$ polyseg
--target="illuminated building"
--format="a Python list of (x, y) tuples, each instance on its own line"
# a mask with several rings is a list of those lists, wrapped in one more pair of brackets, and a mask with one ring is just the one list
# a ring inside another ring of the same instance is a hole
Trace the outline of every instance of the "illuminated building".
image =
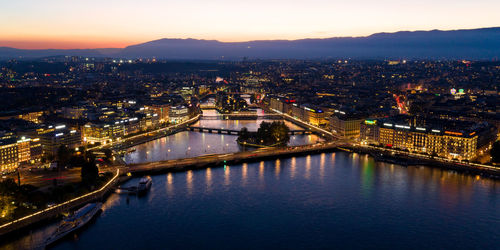
[(64, 145), (69, 148), (73, 148), (81, 146), (81, 135), (78, 131), (73, 129), (69, 129), (64, 125), (57, 125), (55, 126), (48, 126), (47, 128), (43, 128), (36, 130), (37, 134), (32, 136), (35, 137), (40, 138), (40, 143), (41, 141), (43, 155), (55, 155), (60, 146)]
[(360, 135), (359, 140), (367, 144), (378, 144), (380, 130), (377, 123), (377, 120), (369, 119), (366, 120), (360, 123)]
[(302, 112), (303, 116), (302, 120), (316, 126), (321, 126), (326, 124), (327, 122), (325, 119), (325, 115), (322, 109), (316, 106), (311, 105), (307, 104), (303, 104), (305, 105), (301, 105), (301, 107), (304, 111)]
[(210, 92), (210, 89), (205, 85), (200, 85), (200, 87), (199, 85), (197, 89), (198, 91), (198, 95), (204, 95)]
[(188, 99), (188, 97), (193, 95), (194, 89), (193, 87), (183, 87), (179, 90), (179, 94), (185, 99)]
[(318, 108), (318, 107), (306, 104), (300, 105), (296, 104), (298, 103), (293, 103), (291, 106), (291, 115), (303, 121), (311, 124), (317, 126), (323, 125), (327, 123), (325, 119), (325, 115), (322, 109)]
[(168, 122), (169, 120), (169, 116), (170, 104), (152, 104), (145, 107), (149, 110), (148, 111), (158, 115), (159, 119), (159, 122), (163, 123), (164, 122)]
[(271, 97), (269, 101), (269, 106), (273, 109), (277, 110), (283, 113), (292, 114), (292, 106), (298, 106), (295, 99), (285, 97), (281, 97), (279, 96), (277, 97)]
[(243, 99), (240, 95), (236, 94), (227, 94), (223, 92), (219, 92), (216, 97), (216, 109), (221, 113), (225, 114), (230, 113), (234, 111), (238, 111), (243, 110), (247, 108), (248, 104), (245, 99)]
[(41, 161), (41, 145), (38, 138), (33, 140), (24, 136), (16, 139), (13, 135), (0, 139), (0, 170), (10, 172), (16, 170), (19, 165), (23, 163), (33, 163)]
[(7, 171), (7, 172), (14, 171), (18, 166), (18, 148), (17, 141), (13, 138), (7, 138), (9, 139), (4, 139), (0, 140), (0, 169), (2, 172)]
[(130, 117), (120, 118), (115, 120), (111, 120), (100, 122), (88, 123), (83, 126), (82, 131), (84, 142), (92, 144), (98, 143), (105, 144), (128, 135), (140, 132), (152, 128), (159, 126), (159, 114), (145, 113), (147, 114), (137, 114), (137, 117), (128, 118)]
[(478, 155), (478, 151), (488, 148), (496, 139), (497, 132), (495, 127), (486, 123), (478, 123), (433, 119), (417, 121), (414, 117), (395, 117), (386, 119), (370, 120), (366, 120), (361, 126), (361, 141), (367, 143), (375, 143), (383, 146), (406, 151), (438, 156), (446, 158), (464, 160), (472, 160)]
[(114, 122), (104, 123), (105, 122), (99, 123), (88, 123), (82, 127), (82, 131), (84, 142), (93, 144), (98, 143), (104, 144), (108, 142), (113, 139), (123, 137), (125, 134), (125, 130), (124, 123), (127, 122), (128, 124), (128, 119)]
[(86, 110), (85, 108), (81, 107), (63, 107), (62, 110), (62, 115), (64, 118), (71, 119), (79, 119), (83, 117)]
[(34, 163), (42, 161), (41, 160), (43, 155), (43, 151), (41, 142), (40, 138), (35, 138), (30, 141), (30, 163)]
[[(83, 139), (85, 143), (88, 143), (93, 144), (98, 143), (103, 144), (110, 140), (111, 138), (113, 127), (112, 127), (108, 124), (101, 124), (89, 123), (84, 125), (82, 129)], [(124, 126), (120, 125), (118, 127), (122, 128), (122, 132), (123, 131), (123, 127)]]
[(360, 137), (360, 129), (361, 123), (366, 121), (359, 116), (361, 115), (354, 114), (350, 115), (345, 113), (346, 112), (336, 110), (333, 116), (330, 117), (330, 128), (334, 135), (340, 138), (353, 139)]
[(316, 126), (322, 126), (327, 124), (328, 122), (325, 117), (325, 113), (322, 108), (318, 107), (314, 105), (307, 104), (303, 104), (299, 105), (295, 99), (283, 97), (271, 97), (269, 101), (269, 106), (271, 108), (290, 115), (305, 122), (309, 123)]
[(17, 144), (18, 148), (17, 153), (18, 151), (18, 162), (20, 163), (29, 162), (31, 158), (31, 140), (30, 138), (22, 137), (21, 138), (17, 140)]
[(40, 123), (40, 118), (43, 114), (43, 111), (38, 111), (36, 112), (31, 112), (19, 115), (18, 118), (24, 120), (29, 121), (35, 123)]
[(189, 111), (187, 107), (185, 106), (177, 106), (170, 108), (169, 115), (170, 122), (176, 124), (174, 123), (179, 123), (185, 121), (189, 119)]

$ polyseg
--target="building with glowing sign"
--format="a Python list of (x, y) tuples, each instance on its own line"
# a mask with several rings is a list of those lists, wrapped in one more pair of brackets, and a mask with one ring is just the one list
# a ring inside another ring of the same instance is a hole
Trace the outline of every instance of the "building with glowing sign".
[(496, 139), (497, 132), (495, 127), (487, 123), (479, 123), (458, 121), (431, 119), (419, 119), (415, 117), (407, 116), (398, 116), (396, 117), (386, 118), (374, 120), (366, 120), (361, 124), (360, 133), (360, 140), (365, 143), (370, 144), (377, 144), (383, 146), (411, 152), (421, 153), (453, 159), (466, 160), (472, 160), (478, 156), (478, 151), (488, 150)]

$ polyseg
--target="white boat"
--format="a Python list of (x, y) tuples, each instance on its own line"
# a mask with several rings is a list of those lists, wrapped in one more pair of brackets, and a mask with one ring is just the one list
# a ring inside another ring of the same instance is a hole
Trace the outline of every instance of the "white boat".
[(45, 240), (45, 245), (47, 246), (59, 240), (65, 236), (87, 224), (102, 208), (102, 203), (98, 202), (99, 203), (90, 203), (79, 209), (72, 214), (66, 217), (52, 234), (50, 237)]
[(152, 178), (150, 176), (146, 176), (142, 178), (141, 178), (138, 185), (137, 190), (138, 193), (143, 193), (147, 192), (150, 188), (152, 184)]

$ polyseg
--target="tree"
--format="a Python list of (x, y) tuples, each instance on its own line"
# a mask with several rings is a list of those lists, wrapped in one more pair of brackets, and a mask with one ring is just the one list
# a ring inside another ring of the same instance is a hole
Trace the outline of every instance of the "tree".
[(57, 153), (57, 157), (58, 165), (59, 168), (64, 167), (68, 164), (72, 154), (68, 148), (65, 145), (61, 145), (58, 149)]
[(271, 129), (271, 123), (265, 122), (265, 121), (261, 123), (259, 128), (257, 131), (257, 143), (264, 144), (269, 144), (270, 141), (271, 143), (272, 138), (269, 137)]
[(68, 163), (70, 167), (82, 167), (86, 162), (86, 161), (83, 155), (73, 155), (70, 159)]
[(250, 132), (245, 128), (240, 131), (240, 137), (237, 139), (240, 141), (248, 141), (252, 143), (264, 145), (276, 145), (274, 144), (286, 145), (289, 141), (290, 138), (289, 133), (289, 129), (284, 122), (280, 121), (275, 121), (271, 123), (267, 122), (262, 122), (259, 127), (257, 132)]
[(284, 122), (280, 121), (276, 121), (271, 124), (271, 132), (272, 140), (276, 143), (281, 143), (286, 144), (288, 143), (290, 138), (289, 133), (289, 129), (285, 124)]
[(85, 159), (85, 163), (82, 165), (81, 170), (81, 180), (83, 184), (90, 186), (94, 185), (97, 181), (98, 177), (98, 169), (95, 163), (95, 160), (92, 156)]
[(500, 141), (496, 141), (493, 145), (492, 150), (491, 148), (490, 154), (492, 158), (492, 162), (495, 163), (500, 163)]
[(104, 149), (103, 151), (105, 155), (105, 159), (107, 163), (110, 163), (112, 159), (112, 150), (108, 148)]
[(18, 191), (19, 186), (16, 183), (14, 179), (8, 178), (10, 179), (5, 179), (4, 181), (0, 182), (0, 194), (11, 194)]
[(245, 127), (243, 127), (240, 131), (240, 133), (238, 139), (240, 141), (244, 141), (248, 140), (250, 135), (248, 129)]

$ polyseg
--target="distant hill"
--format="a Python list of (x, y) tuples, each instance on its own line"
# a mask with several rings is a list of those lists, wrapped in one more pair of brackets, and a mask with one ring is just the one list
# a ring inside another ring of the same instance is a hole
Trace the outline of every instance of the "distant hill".
[[(59, 49), (45, 49), (39, 50), (23, 49), (19, 49), (7, 47), (0, 47), (0, 58), (16, 58), (20, 57), (31, 58), (47, 57), (52, 56), (64, 56), (68, 55), (73, 56), (101, 57), (106, 55), (115, 54), (122, 50), (120, 49)], [(111, 51), (111, 53), (108, 52)]]
[(443, 31), (438, 30), (388, 33), (378, 33), (364, 37), (343, 37), (320, 39), (283, 40), (270, 40), (226, 43), (213, 40), (181, 39), (161, 39), (131, 46), (121, 49), (93, 49), (71, 50), (24, 50), (0, 47), (0, 58), (27, 57), (39, 57), (61, 55), (87, 56), (92, 57), (104, 56), (129, 58), (150, 57), (173, 59), (240, 59), (244, 58), (255, 59), (289, 59), (344, 58), (367, 59), (411, 58), (418, 59), (500, 59), (500, 27), (478, 29)]

